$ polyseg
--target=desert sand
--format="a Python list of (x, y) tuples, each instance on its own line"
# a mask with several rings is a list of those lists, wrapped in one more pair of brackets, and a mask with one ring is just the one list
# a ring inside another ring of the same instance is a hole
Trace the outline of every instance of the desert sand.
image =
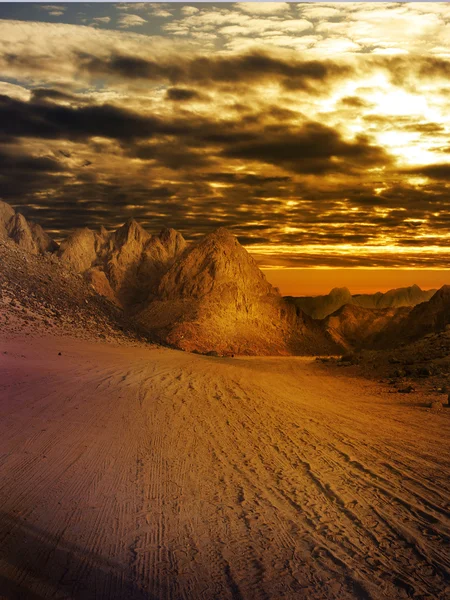
[(420, 396), (389, 394), (381, 386), (343, 373), (336, 377), (310, 358), (219, 358), (194, 355), (158, 347), (124, 347), (71, 339), (3, 337), (0, 343), (1, 386), (0, 391), (0, 597), (27, 599), (246, 599), (449, 598), (450, 409), (434, 412), (423, 407)]

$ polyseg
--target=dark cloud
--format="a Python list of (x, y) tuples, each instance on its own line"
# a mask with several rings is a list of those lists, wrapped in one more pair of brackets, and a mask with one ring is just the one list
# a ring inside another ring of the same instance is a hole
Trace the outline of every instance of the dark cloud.
[[(0, 189), (4, 199), (25, 207), (27, 216), (56, 232), (84, 226), (115, 228), (132, 215), (153, 233), (167, 225), (177, 228), (190, 240), (219, 226), (229, 227), (246, 245), (275, 244), (352, 244), (359, 246), (378, 244), (384, 239), (398, 241), (414, 239), (414, 231), (425, 233), (449, 230), (450, 219), (443, 214), (448, 203), (445, 182), (450, 176), (450, 166), (441, 165), (427, 191), (407, 183), (404, 171), (397, 172), (390, 156), (366, 135), (347, 140), (334, 128), (306, 120), (301, 113), (272, 107), (246, 109), (227, 120), (213, 114), (205, 118), (179, 104), (172, 105), (169, 117), (133, 111), (110, 104), (98, 105), (79, 104), (77, 96), (57, 90), (39, 88), (28, 102), (0, 96), (0, 116), (3, 132), (10, 138), (10, 146), (0, 146)], [(345, 257), (331, 254), (323, 259), (325, 265), (372, 266), (401, 264), (387, 255)], [(291, 265), (319, 265), (321, 258), (293, 256), (276, 260)], [(435, 123), (416, 123), (419, 133), (434, 135), (439, 132)], [(108, 170), (101, 158), (109, 155), (121, 168)], [(414, 126), (409, 118), (398, 123), (401, 128)], [(382, 116), (373, 115), (373, 123), (382, 126)], [(406, 171), (424, 174), (429, 166)], [(29, 139), (34, 150), (34, 156), (25, 151)], [(381, 174), (369, 170), (381, 166), (387, 167)]]
[(8, 153), (1, 149), (0, 150), (0, 168), (2, 173), (7, 173), (13, 171), (17, 173), (34, 173), (42, 172), (53, 173), (62, 171), (63, 169), (62, 165), (57, 161), (50, 157), (35, 157), (16, 152)]
[(191, 89), (181, 88), (171, 88), (167, 90), (166, 96), (169, 100), (181, 102), (182, 101), (188, 101), (194, 99), (198, 99), (202, 96), (196, 91)]
[(64, 106), (33, 101), (25, 102), (0, 94), (0, 120), (3, 134), (15, 137), (35, 137), (47, 139), (85, 139), (96, 136), (124, 140), (131, 140), (137, 138), (150, 138), (156, 134), (173, 135), (186, 133), (187, 124), (180, 124), (165, 122), (157, 117), (147, 116), (108, 104), (77, 107)]
[(31, 95), (32, 101), (44, 101), (42, 102), (51, 101), (72, 101), (76, 100), (78, 103), (80, 99), (76, 95), (61, 91), (56, 89), (48, 88), (36, 88), (31, 91)]
[(272, 176), (272, 177), (247, 173), (235, 173), (213, 172), (209, 172), (202, 175), (202, 178), (211, 181), (228, 183), (233, 184), (242, 184), (248, 186), (264, 185), (262, 186), (273, 184), (282, 184), (290, 182), (292, 178), (285, 176)]
[(349, 96), (345, 97), (340, 100), (340, 104), (341, 104), (347, 107), (356, 108), (366, 108), (371, 106), (371, 104), (360, 98), (356, 96)]
[(450, 180), (450, 163), (445, 163), (443, 164), (435, 164), (409, 169), (402, 171), (405, 173), (419, 175), (424, 175), (424, 176), (439, 180)]
[(21, 149), (4, 147), (0, 151), (0, 195), (3, 200), (14, 202), (18, 201), (24, 203), (32, 201), (38, 196), (45, 199), (46, 190), (51, 190), (64, 184), (67, 178), (64, 166), (60, 162), (49, 156), (31, 156)]
[(183, 142), (167, 141), (163, 140), (150, 144), (140, 144), (132, 145), (128, 151), (128, 155), (135, 158), (146, 161), (153, 161), (158, 164), (176, 171), (192, 168), (198, 169), (207, 167), (212, 165), (214, 161), (213, 157), (195, 149), (189, 147)]
[[(429, 56), (425, 57), (422, 57), (418, 63), (417, 68), (419, 75), (426, 78), (435, 77), (441, 79), (448, 79), (450, 76), (450, 62), (446, 59), (440, 58), (436, 56)], [(411, 67), (411, 62), (406, 63)]]
[(448, 260), (447, 255), (430, 256), (426, 254), (402, 255), (398, 253), (381, 252), (374, 255), (364, 253), (364, 248), (359, 248), (357, 253), (345, 254), (334, 252), (330, 249), (326, 254), (313, 254), (289, 253), (280, 255), (274, 245), (272, 255), (253, 255), (260, 267), (319, 267), (350, 268), (354, 267), (363, 268), (403, 268), (407, 267), (411, 269), (418, 268), (437, 268), (448, 269)]
[(373, 67), (380, 67), (384, 69), (392, 82), (395, 85), (417, 91), (417, 81), (447, 80), (450, 75), (450, 61), (444, 58), (433, 56), (403, 55), (405, 56), (397, 56), (371, 57), (366, 64), (368, 68)]
[(405, 131), (416, 132), (420, 133), (437, 135), (445, 132), (445, 127), (441, 124), (433, 122), (421, 122), (417, 123), (411, 123), (401, 128)]
[(255, 160), (280, 166), (297, 173), (314, 174), (321, 174), (333, 172), (350, 173), (358, 169), (366, 167), (389, 164), (390, 158), (382, 148), (372, 144), (366, 136), (359, 136), (350, 142), (344, 140), (337, 131), (329, 127), (313, 122), (309, 122), (297, 129), (278, 127), (267, 127), (255, 140), (235, 144), (223, 151), (223, 155), (229, 158), (235, 158)]
[(78, 53), (79, 69), (96, 76), (105, 75), (126, 79), (143, 79), (151, 81), (167, 81), (173, 84), (202, 83), (214, 82), (225, 84), (242, 82), (247, 83), (259, 80), (280, 80), (288, 89), (309, 89), (313, 84), (345, 76), (352, 72), (351, 67), (326, 60), (311, 60), (307, 61), (293, 60), (288, 61), (262, 53), (255, 52), (236, 56), (199, 57), (183, 60), (163, 61), (159, 62), (138, 57), (113, 54), (106, 58), (91, 55), (84, 53)]
[(438, 146), (430, 147), (429, 150), (434, 152), (450, 154), (450, 146), (445, 146)]

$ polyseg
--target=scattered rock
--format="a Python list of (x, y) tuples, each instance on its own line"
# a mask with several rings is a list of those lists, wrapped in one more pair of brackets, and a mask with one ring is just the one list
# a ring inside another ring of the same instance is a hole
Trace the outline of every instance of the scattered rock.
[(434, 410), (441, 410), (443, 407), (444, 406), (442, 402), (438, 401), (434, 401), (430, 403), (430, 408)]
[(398, 358), (391, 356), (389, 357), (388, 358), (388, 362), (391, 364), (401, 364), (401, 362)]
[(338, 366), (347, 366), (356, 365), (360, 362), (358, 357), (353, 353), (349, 353), (349, 354), (342, 355), (338, 360)]
[(124, 343), (136, 341), (143, 331), (124, 315), (123, 311), (101, 296), (92, 292), (91, 286), (81, 278), (71, 272), (56, 258), (57, 262), (48, 254), (31, 254), (10, 239), (6, 239), (0, 246), (0, 263), (2, 267), (0, 274), (0, 295), (2, 299), (8, 298), (8, 302), (0, 303), (0, 314), (1, 326), (4, 331), (19, 332), (26, 334), (52, 331), (86, 339), (98, 339), (99, 333)]
[(430, 377), (432, 373), (430, 368), (426, 367), (419, 367), (421, 368), (417, 369), (417, 375), (420, 377), (427, 378), (425, 377)]
[(397, 369), (392, 373), (392, 377), (397, 378), (401, 378), (405, 376), (406, 375), (405, 370), (401, 369)]
[(398, 389), (398, 393), (407, 394), (411, 393), (415, 391), (415, 388), (411, 385), (406, 386), (406, 387)]

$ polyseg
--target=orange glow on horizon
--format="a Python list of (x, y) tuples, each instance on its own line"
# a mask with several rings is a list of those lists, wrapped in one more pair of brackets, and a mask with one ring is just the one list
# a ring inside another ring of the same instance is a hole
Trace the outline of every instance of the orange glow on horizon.
[(262, 269), (269, 283), (279, 288), (282, 295), (301, 296), (311, 296), (328, 294), (333, 287), (347, 287), (354, 294), (385, 292), (391, 289), (410, 286), (416, 284), (424, 290), (442, 287), (442, 285), (450, 284), (450, 269), (438, 269), (434, 270), (426, 269), (354, 269), (350, 268), (344, 269), (335, 268), (331, 269), (302, 268)]

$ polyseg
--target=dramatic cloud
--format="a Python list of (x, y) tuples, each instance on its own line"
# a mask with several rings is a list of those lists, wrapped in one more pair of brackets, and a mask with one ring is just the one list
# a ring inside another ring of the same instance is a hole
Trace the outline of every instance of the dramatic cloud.
[(134, 3), (91, 5), (37, 5), (27, 18), (20, 9), (8, 4), (8, 18), (0, 19), (0, 67), (4, 80), (0, 82), (0, 195), (59, 236), (71, 228), (85, 225), (115, 227), (132, 215), (153, 231), (170, 224), (191, 239), (221, 225), (230, 227), (266, 266), (442, 266), (447, 259), (450, 242), (449, 192), (450, 188), (450, 6), (444, 3), (199, 3), (189, 4)]
[(344, 141), (337, 132), (318, 123), (307, 123), (297, 130), (288, 130), (278, 126), (266, 128), (259, 139), (235, 143), (232, 148), (225, 151), (224, 156), (256, 160), (281, 166), (298, 173), (321, 175), (328, 173), (345, 172), (349, 173), (354, 169), (380, 166), (388, 164), (389, 158), (383, 150), (371, 144), (366, 136), (360, 136), (355, 140), (350, 142)]
[(126, 79), (144, 79), (150, 81), (168, 81), (173, 84), (184, 83), (203, 83), (212, 82), (220, 84), (227, 84), (240, 82), (247, 83), (254, 81), (278, 81), (288, 89), (314, 89), (314, 84), (324, 84), (328, 79), (339, 78), (351, 73), (351, 68), (346, 65), (340, 65), (331, 61), (302, 61), (294, 60), (288, 61), (258, 52), (229, 57), (196, 57), (189, 60), (157, 61), (131, 56), (112, 54), (107, 59), (80, 52), (79, 57), (80, 68), (96, 75), (108, 75)]
[(423, 166), (408, 170), (407, 173), (422, 175), (435, 179), (449, 181), (450, 179), (450, 162), (445, 164), (436, 164)]
[(105, 17), (94, 17), (93, 20), (94, 22), (102, 24), (107, 24), (111, 22), (111, 17), (107, 16), (103, 16)]

